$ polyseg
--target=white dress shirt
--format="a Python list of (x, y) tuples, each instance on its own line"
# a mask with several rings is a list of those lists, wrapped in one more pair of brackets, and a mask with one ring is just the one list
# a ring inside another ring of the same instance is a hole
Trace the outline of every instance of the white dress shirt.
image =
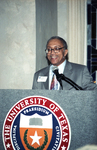
[[(58, 68), (59, 74), (63, 74), (66, 64), (66, 59), (63, 63), (58, 66)], [(53, 73), (52, 69), (54, 66), (55, 65), (51, 65), (49, 71), (49, 90), (50, 88), (50, 87), (52, 79), (54, 73)], [(58, 91), (60, 87), (60, 83), (58, 81)]]

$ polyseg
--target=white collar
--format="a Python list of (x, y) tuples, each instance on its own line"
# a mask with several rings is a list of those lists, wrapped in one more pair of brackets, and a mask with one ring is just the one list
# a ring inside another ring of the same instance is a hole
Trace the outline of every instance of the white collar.
[[(63, 63), (58, 66), (59, 73), (63, 73), (66, 65), (66, 59)], [(51, 65), (50, 68), (51, 75), (52, 73), (52, 69), (54, 65)]]
[[(63, 73), (66, 65), (66, 59), (63, 63), (58, 66), (58, 69), (60, 74)], [(49, 90), (50, 88), (52, 77), (54, 73), (52, 71), (52, 67), (55, 65), (50, 65), (49, 74)], [(60, 86), (60, 85), (58, 82), (58, 90)]]

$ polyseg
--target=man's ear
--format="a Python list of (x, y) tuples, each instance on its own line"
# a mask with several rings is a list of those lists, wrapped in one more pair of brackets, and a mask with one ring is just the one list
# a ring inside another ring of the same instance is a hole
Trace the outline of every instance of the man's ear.
[(68, 49), (65, 49), (64, 54), (65, 58), (68, 53)]

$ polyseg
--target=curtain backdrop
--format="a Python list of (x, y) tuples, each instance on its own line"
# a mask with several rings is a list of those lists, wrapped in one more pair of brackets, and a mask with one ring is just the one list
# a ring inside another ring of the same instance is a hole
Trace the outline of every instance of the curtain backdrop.
[(69, 60), (76, 63), (85, 64), (86, 66), (86, 62), (87, 46), (86, 48), (87, 42), (87, 34), (86, 17), (87, 1), (88, 0), (69, 0), (68, 3), (68, 12), (69, 16), (68, 23), (68, 28), (69, 34), (68, 39), (69, 37), (68, 41), (69, 49), (68, 47), (69, 51)]

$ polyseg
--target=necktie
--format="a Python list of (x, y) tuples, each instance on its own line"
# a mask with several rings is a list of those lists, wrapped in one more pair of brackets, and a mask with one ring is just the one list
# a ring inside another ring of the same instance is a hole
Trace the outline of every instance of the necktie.
[(54, 73), (52, 79), (51, 83), (50, 90), (58, 90), (58, 82), (56, 78), (56, 75)]

